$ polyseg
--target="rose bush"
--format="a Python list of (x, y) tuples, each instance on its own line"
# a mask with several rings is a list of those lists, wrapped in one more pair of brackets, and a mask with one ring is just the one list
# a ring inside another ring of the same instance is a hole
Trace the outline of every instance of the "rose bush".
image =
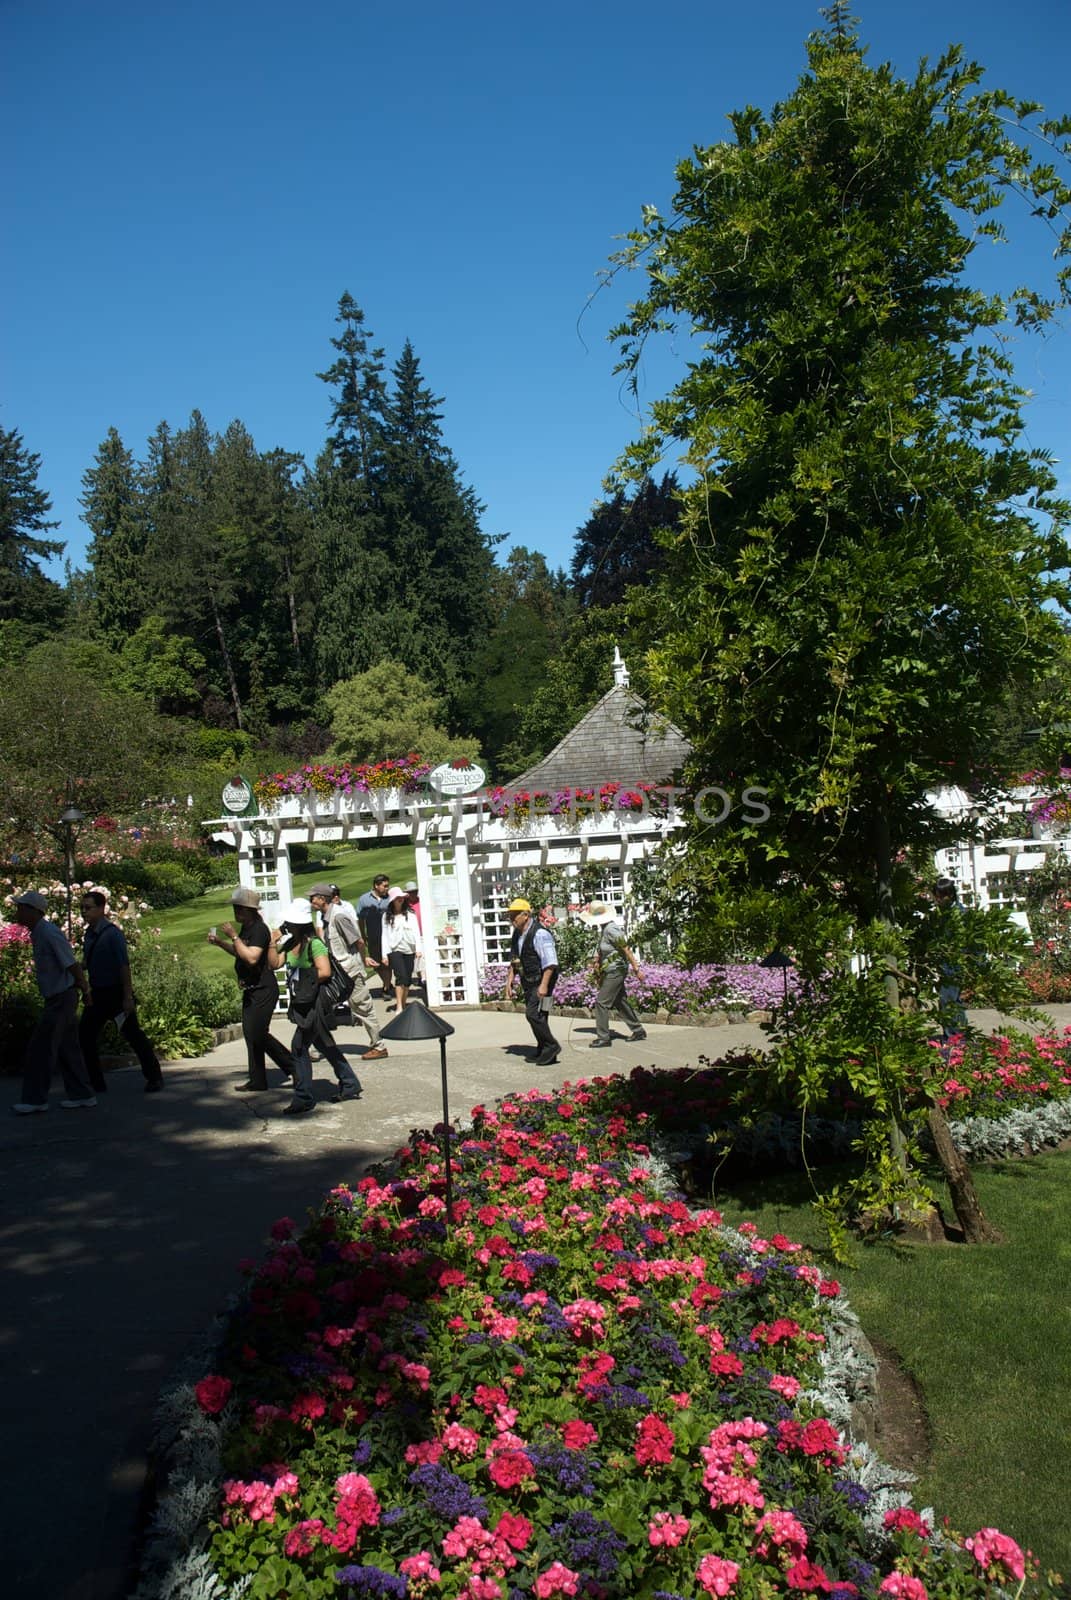
[[(415, 1134), (390, 1169), (333, 1190), (306, 1230), (283, 1218), (230, 1323), (216, 1361), (195, 1387), (202, 1434), (221, 1437), (224, 1463), (208, 1550), (210, 1572), (253, 1596), (443, 1597), (447, 1600), (519, 1600), (566, 1595), (595, 1600), (700, 1600), (705, 1594), (763, 1600), (789, 1594), (975, 1600), (1021, 1574), (1032, 1583), (1037, 1565), (999, 1530), (937, 1538), (901, 1492), (862, 1481), (865, 1452), (853, 1448), (823, 1412), (818, 1393), (844, 1311), (840, 1290), (787, 1238), (724, 1229), (716, 1211), (694, 1212), (656, 1187), (643, 1113), (624, 1117), (621, 1079), (514, 1096), (495, 1111), (476, 1107), (470, 1132), (454, 1138), (454, 1224), (448, 1228), (441, 1146), (431, 1134)], [(203, 1586), (209, 1569), (188, 1557)]]

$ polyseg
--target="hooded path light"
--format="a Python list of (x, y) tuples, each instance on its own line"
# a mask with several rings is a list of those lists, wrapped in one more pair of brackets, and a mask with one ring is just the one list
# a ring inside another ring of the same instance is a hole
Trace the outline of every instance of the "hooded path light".
[(68, 942), (72, 937), (72, 899), (71, 890), (75, 872), (74, 847), (74, 832), (85, 820), (85, 814), (71, 803), (59, 817), (58, 822), (63, 831), (64, 845), (64, 878), (66, 893), (66, 927)]
[(446, 1037), (454, 1033), (454, 1027), (432, 1011), (418, 999), (410, 999), (402, 1011), (381, 1030), (381, 1037), (396, 1041), (410, 1040), (417, 1041), (438, 1038), (440, 1046), (442, 1101), (443, 1148), (446, 1190), (445, 1199), (447, 1223), (453, 1225), (452, 1190), (452, 1173), (450, 1143), (451, 1135), (448, 1102), (448, 1088), (446, 1054)]
[(783, 981), (783, 1006), (787, 1008), (788, 994), (788, 971), (794, 964), (791, 958), (778, 948), (769, 954), (760, 961), (759, 966), (765, 969), (782, 969)]

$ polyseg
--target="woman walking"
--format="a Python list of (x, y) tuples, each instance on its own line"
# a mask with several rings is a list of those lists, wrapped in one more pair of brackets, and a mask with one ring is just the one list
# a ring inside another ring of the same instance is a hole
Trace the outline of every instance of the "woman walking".
[(230, 896), (239, 928), (228, 922), (209, 932), (207, 941), (233, 955), (236, 975), (242, 994), (242, 1029), (247, 1051), (247, 1080), (234, 1086), (239, 1093), (267, 1091), (266, 1056), (284, 1073), (283, 1083), (294, 1075), (294, 1062), (290, 1052), (270, 1034), (271, 1020), (280, 995), (275, 970), (282, 962), (272, 959), (271, 934), (260, 913), (260, 894), (251, 888), (239, 887)]
[(290, 1000), (288, 1018), (296, 1026), (291, 1047), (294, 1064), (294, 1099), (284, 1109), (284, 1115), (303, 1115), (315, 1109), (310, 1049), (314, 1045), (333, 1068), (338, 1085), (335, 1102), (357, 1099), (363, 1090), (347, 1059), (330, 1035), (330, 1003), (321, 989), (332, 977), (331, 961), (325, 942), (315, 934), (313, 909), (308, 899), (298, 898), (285, 911), (280, 931), (272, 936), (276, 965), (284, 963)]
[(403, 889), (392, 887), (387, 891), (388, 905), (382, 920), (382, 955), (389, 962), (393, 980), (398, 1013), (406, 1006), (417, 958), (423, 956), (423, 946), (419, 921), (411, 908), (407, 894)]

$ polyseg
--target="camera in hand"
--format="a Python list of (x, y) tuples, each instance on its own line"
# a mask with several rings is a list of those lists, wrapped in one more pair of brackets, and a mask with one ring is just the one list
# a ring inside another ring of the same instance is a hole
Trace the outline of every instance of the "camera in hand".
[(283, 935), (278, 944), (277, 948), (281, 954), (285, 954), (292, 948), (296, 941), (294, 934), (288, 925), (284, 924), (280, 930)]

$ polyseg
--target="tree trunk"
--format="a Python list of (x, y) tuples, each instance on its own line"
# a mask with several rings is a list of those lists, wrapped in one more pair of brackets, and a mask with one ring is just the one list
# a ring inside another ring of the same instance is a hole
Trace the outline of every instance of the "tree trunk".
[(964, 1233), (965, 1242), (974, 1244), (1002, 1242), (1003, 1236), (987, 1219), (981, 1207), (968, 1165), (953, 1143), (947, 1119), (942, 1109), (934, 1104), (928, 1112), (928, 1122), (937, 1152), (943, 1168), (956, 1214)]
[(300, 660), (301, 651), (296, 606), (296, 600), (290, 563), (288, 553), (283, 551), (283, 567), (285, 580), (291, 635), (295, 656)]
[[(888, 816), (882, 810), (875, 819), (875, 854), (877, 870), (877, 910), (879, 920), (891, 926), (895, 921), (892, 887), (892, 853)], [(889, 1139), (890, 1151), (901, 1173), (906, 1176), (907, 1170), (906, 1144), (902, 1128), (894, 1115), (889, 1118)], [(886, 1001), (894, 1011), (899, 1011), (900, 1001), (899, 983), (894, 961), (886, 956), (884, 986)]]
[(237, 682), (229, 652), (227, 648), (221, 619), (214, 594), (210, 589), (209, 596), (215, 628), (228, 680), (231, 695), (236, 715), (236, 725), (240, 731), (243, 727), (243, 715)]

